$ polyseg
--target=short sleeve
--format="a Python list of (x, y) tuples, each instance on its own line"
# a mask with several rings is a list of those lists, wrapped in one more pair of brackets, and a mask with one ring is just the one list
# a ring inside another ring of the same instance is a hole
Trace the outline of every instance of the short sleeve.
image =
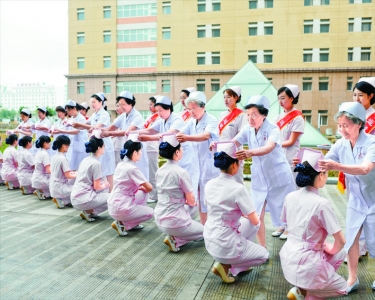
[(160, 133), (162, 129), (162, 123), (164, 120), (160, 118), (161, 119), (159, 119), (155, 122), (152, 124), (151, 128)]
[(180, 116), (176, 116), (171, 125), (169, 129), (169, 130), (173, 130), (180, 131), (185, 125), (185, 124), (183, 120)]
[(110, 122), (110, 118), (108, 113), (105, 111), (104, 111), (100, 113), (100, 116), (98, 121), (97, 124), (101, 124), (105, 127), (109, 126)]
[(34, 156), (30, 153), (29, 152), (26, 156), (25, 154), (25, 160), (28, 164), (28, 165), (32, 166), (36, 165), (35, 164)]
[(43, 153), (42, 162), (43, 166), (45, 167), (49, 165), (50, 165), (50, 154), (49, 156), (48, 152), (44, 152), (46, 153)]
[(101, 164), (99, 162), (92, 164), (92, 175), (93, 181), (102, 179), (103, 177), (102, 171), (101, 168)]
[(320, 209), (318, 217), (321, 225), (327, 232), (328, 234), (332, 235), (340, 231), (342, 229), (341, 228), (338, 221), (333, 209), (330, 203), (328, 201), (323, 203), (322, 203), (319, 208)]
[(134, 126), (138, 129), (142, 129), (144, 124), (144, 120), (140, 114), (139, 114), (135, 115), (135, 116), (130, 123), (130, 125)]
[(52, 124), (50, 120), (46, 118), (46, 122), (43, 122), (45, 123), (41, 126), (49, 128), (53, 125)]
[(64, 173), (70, 171), (71, 169), (69, 165), (69, 163), (67, 159), (65, 157), (63, 160), (62, 158), (61, 165), (62, 170)]
[(219, 137), (218, 122), (216, 118), (212, 116), (211, 115), (207, 125), (205, 129), (205, 132), (209, 132), (210, 134), (212, 139), (218, 139)]
[(179, 184), (182, 190), (185, 194), (192, 192), (193, 192), (193, 190), (190, 178), (188, 173), (186, 170), (182, 169), (183, 173), (182, 171), (181, 174), (177, 174), (179, 175)]
[(294, 119), (293, 123), (290, 130), (291, 132), (295, 132), (304, 133), (305, 123), (303, 117), (299, 116), (298, 117)]
[(281, 144), (280, 137), (280, 131), (278, 127), (276, 127), (272, 128), (269, 132), (268, 137), (268, 141), (272, 141), (276, 143), (277, 144)]
[(341, 141), (342, 140), (338, 141), (334, 144), (333, 144), (328, 152), (325, 156), (325, 159), (330, 159), (337, 162), (341, 162), (340, 161), (338, 153), (340, 145), (342, 148)]
[(146, 182), (147, 182), (147, 180), (139, 168), (138, 169), (137, 167), (132, 169), (128, 177), (132, 179), (136, 186), (139, 186)]
[(92, 121), (92, 120), (94, 117), (95, 113), (91, 115), (87, 121), (86, 119), (86, 124), (87, 124), (91, 125)]
[(195, 119), (190, 119), (192, 120), (189, 120), (186, 124), (181, 130), (180, 132), (187, 135), (190, 135), (191, 131), (191, 126), (193, 126), (193, 122), (195, 122)]
[(249, 194), (245, 186), (241, 186), (236, 193), (235, 197), (235, 201), (239, 207), (243, 215), (246, 216), (250, 214), (255, 211), (255, 208), (252, 202)]
[(121, 127), (124, 117), (125, 119), (126, 114), (122, 113), (124, 114), (122, 114), (117, 118), (114, 120), (113, 125), (117, 127), (117, 128), (121, 128), (122, 130), (122, 125)]
[(375, 138), (372, 138), (372, 142), (366, 150), (367, 150), (367, 152), (364, 157), (364, 161), (368, 161), (374, 163), (375, 163)]
[(237, 142), (242, 145), (246, 144), (248, 143), (248, 139), (249, 131), (250, 129), (248, 124), (247, 126), (243, 127), (240, 131), (232, 140)]

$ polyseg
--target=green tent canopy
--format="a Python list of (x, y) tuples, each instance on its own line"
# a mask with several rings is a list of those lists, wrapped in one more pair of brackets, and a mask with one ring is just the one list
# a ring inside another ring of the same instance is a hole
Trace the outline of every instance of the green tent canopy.
[[(264, 95), (270, 100), (270, 108), (268, 116), (269, 121), (273, 121), (282, 110), (277, 99), (277, 91), (274, 87), (257, 67), (249, 60), (208, 102), (206, 106), (206, 110), (218, 118), (221, 112), (225, 111), (227, 109), (223, 100), (223, 92), (224, 90), (233, 86), (241, 86), (242, 96), (241, 102), (237, 106), (242, 109), (246, 106), (247, 99), (252, 95)], [(301, 139), (301, 147), (315, 147), (318, 145), (329, 145), (333, 144), (308, 122), (305, 123), (305, 131)], [(174, 110), (178, 112), (182, 110), (181, 102), (174, 106)]]

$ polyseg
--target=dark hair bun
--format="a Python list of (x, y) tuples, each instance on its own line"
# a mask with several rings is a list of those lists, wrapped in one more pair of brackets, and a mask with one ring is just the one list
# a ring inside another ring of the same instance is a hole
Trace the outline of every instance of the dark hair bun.
[(90, 142), (86, 142), (85, 145), (85, 149), (86, 153), (92, 153), (93, 151), (91, 150), (93, 150)]
[(181, 146), (180, 142), (176, 147), (174, 147), (167, 142), (161, 142), (159, 146), (159, 155), (164, 158), (169, 159), (173, 159), (173, 155), (175, 154), (176, 150), (179, 150)]
[(52, 148), (53, 150), (57, 150), (58, 148), (57, 142), (56, 139), (53, 143)]
[(298, 172), (296, 179), (296, 183), (298, 187), (302, 187), (311, 186), (313, 185), (316, 177), (320, 172), (318, 172), (314, 169), (310, 165), (307, 161), (302, 164), (297, 164), (294, 170), (294, 172)]
[(16, 134), (12, 134), (8, 136), (5, 141), (6, 144), (11, 145), (16, 141), (18, 140), (18, 136)]
[(90, 138), (89, 142), (85, 143), (86, 151), (86, 153), (95, 153), (98, 149), (99, 147), (103, 147), (104, 143), (102, 139), (99, 139), (95, 137), (91, 137), (93, 138)]

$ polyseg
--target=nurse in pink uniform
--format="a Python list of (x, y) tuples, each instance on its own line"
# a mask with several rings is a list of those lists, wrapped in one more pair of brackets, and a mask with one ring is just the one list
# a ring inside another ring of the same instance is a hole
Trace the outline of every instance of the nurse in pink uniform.
[(32, 147), (32, 138), (29, 136), (25, 136), (19, 140), (19, 146), (21, 146), (21, 150), (19, 151), (18, 160), (18, 168), (17, 175), (21, 190), (24, 195), (31, 194), (36, 190), (32, 186), (32, 182), (31, 178), (35, 169), (35, 159), (30, 150)]
[(192, 219), (189, 213), (185, 208), (185, 205), (196, 206), (192, 185), (187, 171), (178, 165), (178, 161), (182, 158), (183, 154), (182, 146), (178, 141), (175, 134), (164, 134), (159, 149), (160, 156), (166, 158), (167, 162), (156, 172), (156, 184), (158, 192), (158, 202), (155, 208), (155, 221), (158, 227), (166, 235), (164, 242), (172, 252), (178, 252), (182, 246), (191, 241), (203, 239), (203, 225)]
[(68, 150), (70, 145), (70, 138), (64, 135), (59, 135), (53, 143), (52, 149), (58, 153), (52, 158), (51, 163), (51, 169), (50, 188), (51, 196), (53, 197), (52, 202), (59, 208), (63, 208), (66, 206), (71, 206), (71, 202), (70, 198), (73, 185), (73, 181), (68, 181), (76, 178), (76, 172), (72, 172), (67, 159), (65, 156)]
[(128, 140), (124, 145), (120, 153), (122, 161), (117, 165), (114, 176), (114, 187), (108, 199), (108, 214), (116, 220), (112, 224), (112, 228), (116, 230), (119, 236), (123, 236), (127, 235), (129, 230), (137, 230), (145, 227), (139, 223), (147, 221), (153, 217), (153, 209), (147, 206), (147, 194), (152, 190), (152, 186), (147, 180), (135, 163), (140, 160), (142, 154), (142, 144), (137, 138), (137, 134), (130, 134)]
[[(1, 176), (1, 173), (3, 161), (3, 154), (0, 150), (0, 186), (5, 185), (5, 183)], [(0, 136), (0, 147), (2, 144), (2, 139)]]
[(95, 221), (99, 214), (107, 210), (107, 201), (110, 195), (108, 191), (110, 185), (108, 181), (106, 181), (102, 171), (102, 167), (99, 160), (100, 156), (104, 155), (105, 151), (104, 141), (95, 137), (91, 137), (89, 142), (85, 143), (86, 152), (92, 154), (83, 160), (78, 169), (75, 182), (71, 194), (71, 202), (74, 208), (81, 211), (80, 217), (89, 222)]
[[(328, 177), (328, 172), (322, 172), (318, 165), (318, 161), (325, 158), (320, 151), (304, 148), (298, 154), (299, 161), (303, 164), (298, 164), (293, 171), (298, 172), (296, 183), (301, 189), (291, 193), (286, 196), (281, 216), (282, 220), (288, 224), (289, 235), (280, 252), (280, 259), (284, 275), (287, 281), (294, 286), (287, 295), (289, 300), (310, 299), (323, 299), (342, 296), (347, 294), (347, 281), (336, 272), (345, 258), (345, 252), (344, 248), (345, 239), (337, 218), (329, 201), (319, 195), (319, 189), (324, 187)], [(334, 239), (334, 244), (326, 242), (327, 235), (332, 235)]]
[(35, 144), (35, 145), (38, 150), (35, 156), (35, 169), (32, 178), (32, 187), (35, 188), (34, 195), (36, 195), (39, 200), (44, 200), (50, 197), (50, 192), (49, 187), (51, 170), (50, 165), (50, 156), (48, 152), (50, 148), (50, 143), (51, 141), (49, 136), (41, 135)]
[(208, 212), (208, 216), (207, 221), (204, 226), (204, 237), (206, 248), (210, 255), (216, 260), (212, 272), (218, 276), (226, 283), (231, 283), (236, 280), (229, 275), (229, 269), (234, 277), (241, 272), (250, 270), (254, 266), (258, 266), (264, 263), (269, 257), (269, 253), (266, 248), (253, 242), (260, 226), (260, 220), (246, 188), (244, 185), (237, 182), (234, 176), (239, 170), (239, 162), (236, 156), (237, 148), (234, 142), (219, 142), (216, 147), (217, 151), (214, 157), (214, 165), (221, 170), (219, 177), (209, 181), (205, 188), (206, 201)]
[(18, 144), (18, 138), (16, 134), (12, 134), (7, 137), (5, 142), (10, 146), (5, 149), (3, 156), (3, 162), (1, 172), (1, 176), (7, 186), (8, 190), (12, 190), (20, 187), (17, 175), (18, 165), (18, 153), (15, 148)]

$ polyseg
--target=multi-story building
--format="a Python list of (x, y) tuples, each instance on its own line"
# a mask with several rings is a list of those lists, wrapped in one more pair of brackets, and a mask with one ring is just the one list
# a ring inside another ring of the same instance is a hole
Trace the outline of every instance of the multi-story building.
[(315, 127), (334, 126), (333, 116), (340, 102), (351, 101), (352, 87), (361, 76), (375, 76), (375, 35), (374, 31), (375, 1), (371, 0), (195, 0), (104, 0), (91, 1), (69, 0), (69, 58), (68, 95), (79, 102), (88, 100), (93, 93), (103, 90), (109, 100), (109, 109), (114, 110), (115, 95), (123, 90), (131, 90), (137, 98), (137, 109), (147, 112), (147, 99), (154, 94), (168, 95), (176, 104), (181, 89), (194, 85), (210, 98), (250, 59), (277, 88), (289, 83), (299, 84), (301, 91), (298, 107)]
[(53, 107), (58, 105), (56, 91), (54, 86), (43, 83), (20, 83), (15, 86), (0, 86), (0, 103), (3, 108), (12, 109), (18, 110), (21, 106), (27, 107), (32, 110), (41, 105)]

